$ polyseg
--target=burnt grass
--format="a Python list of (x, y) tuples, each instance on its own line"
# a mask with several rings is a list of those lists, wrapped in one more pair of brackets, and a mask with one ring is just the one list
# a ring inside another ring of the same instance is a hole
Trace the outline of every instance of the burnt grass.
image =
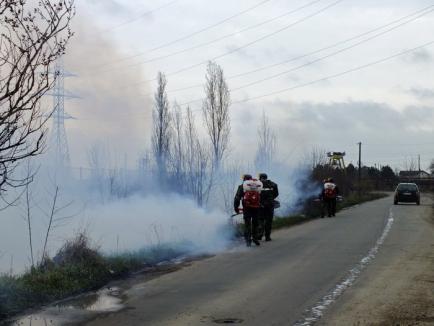
[[(75, 238), (66, 242), (53, 258), (46, 257), (38, 264), (19, 275), (0, 275), (0, 321), (11, 317), (31, 308), (39, 308), (47, 304), (86, 292), (99, 289), (111, 281), (128, 277), (133, 273), (158, 264), (163, 261), (169, 261), (177, 257), (187, 254), (191, 248), (188, 243), (172, 245), (160, 245), (132, 252), (119, 253), (107, 256), (102, 254), (97, 248), (93, 247), (85, 234), (78, 234)], [(276, 218), (273, 223), (273, 229), (286, 228), (312, 220), (320, 216), (320, 204), (310, 201), (304, 208), (302, 214)], [(375, 193), (367, 193), (360, 196), (347, 196), (344, 201), (338, 204), (338, 210), (361, 203), (385, 197), (387, 194)], [(242, 234), (242, 226), (230, 229), (236, 238)]]

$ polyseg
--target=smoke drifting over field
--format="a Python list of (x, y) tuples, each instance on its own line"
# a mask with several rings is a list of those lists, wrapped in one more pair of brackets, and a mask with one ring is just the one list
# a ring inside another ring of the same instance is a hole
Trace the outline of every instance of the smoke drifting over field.
[(66, 100), (66, 111), (77, 120), (66, 120), (66, 127), (69, 140), (70, 149), (73, 154), (72, 161), (73, 166), (84, 166), (87, 162), (86, 154), (83, 150), (83, 144), (88, 144), (88, 148), (95, 143), (102, 143), (110, 144), (110, 150), (117, 153), (116, 160), (124, 164), (125, 157), (130, 167), (136, 162), (138, 152), (145, 149), (148, 143), (151, 121), (152, 103), (150, 97), (140, 95), (151, 91), (148, 84), (136, 84), (141, 80), (146, 79), (142, 69), (118, 69), (115, 63), (120, 61), (127, 55), (115, 45), (115, 41), (110, 38), (111, 34), (96, 27), (93, 23), (82, 16), (77, 16), (74, 25), (75, 34), (69, 46), (68, 51), (64, 58), (65, 69), (77, 76), (65, 78), (65, 89), (81, 98)]
[[(44, 171), (39, 173), (30, 189), (30, 197), (33, 245), (36, 260), (40, 259), (49, 220), (49, 213), (53, 203), (55, 187), (59, 186), (56, 208), (60, 208), (54, 219), (48, 243), (48, 252), (51, 256), (61, 247), (65, 240), (69, 239), (79, 232), (85, 232), (100, 249), (106, 254), (129, 252), (160, 245), (168, 245), (173, 248), (182, 247), (192, 253), (213, 253), (223, 250), (227, 245), (231, 234), (227, 227), (228, 219), (227, 215), (217, 210), (200, 209), (193, 200), (174, 194), (161, 194), (155, 188), (155, 194), (131, 194), (124, 198), (107, 197), (104, 201), (97, 192), (99, 188), (93, 181), (63, 180), (57, 184), (50, 173)], [(15, 272), (20, 271), (31, 264), (26, 217), (25, 195), (16, 206), (0, 213), (1, 221), (10, 227), (0, 229), (0, 247), (2, 251), (0, 258), (0, 272), (8, 272), (11, 268)], [(135, 180), (126, 180), (131, 185)]]
[[(95, 217), (91, 219), (90, 232), (95, 235), (99, 235), (104, 243), (103, 247), (107, 250), (127, 250), (161, 244), (189, 244), (193, 253), (212, 253), (224, 249), (229, 237), (224, 231), (228, 219), (223, 213), (216, 211), (207, 211), (198, 207), (195, 202), (174, 194), (165, 196), (133, 196), (127, 199), (103, 205), (98, 205), (88, 210), (87, 215)], [(119, 239), (119, 248), (116, 246)]]

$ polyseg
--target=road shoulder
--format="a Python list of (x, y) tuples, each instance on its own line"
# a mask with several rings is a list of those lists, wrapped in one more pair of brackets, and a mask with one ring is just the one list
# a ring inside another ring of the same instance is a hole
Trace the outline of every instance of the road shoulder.
[[(353, 288), (349, 289), (325, 315), (319, 324), (326, 325), (434, 325), (434, 218), (431, 198), (424, 197), (424, 207), (399, 206), (392, 208), (395, 215), (395, 224), (390, 235), (378, 255), (376, 260), (366, 269)], [(416, 208), (421, 214), (413, 214)]]

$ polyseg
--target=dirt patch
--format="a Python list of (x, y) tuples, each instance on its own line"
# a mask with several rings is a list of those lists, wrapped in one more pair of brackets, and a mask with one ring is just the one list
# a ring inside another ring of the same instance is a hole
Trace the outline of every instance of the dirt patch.
[(377, 324), (380, 325), (434, 325), (434, 259), (432, 257), (425, 257), (432, 262), (428, 266), (428, 271), (414, 277), (410, 283), (404, 287), (399, 298), (392, 301), (390, 306), (387, 307), (383, 313), (382, 321)]

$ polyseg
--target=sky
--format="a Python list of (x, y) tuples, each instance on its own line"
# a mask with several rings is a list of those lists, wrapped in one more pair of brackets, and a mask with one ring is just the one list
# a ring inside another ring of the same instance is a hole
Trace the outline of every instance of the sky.
[(230, 157), (235, 160), (252, 159), (257, 145), (257, 127), (264, 112), (268, 118), (278, 142), (277, 158), (282, 161), (299, 162), (315, 147), (330, 151), (346, 151), (346, 162), (358, 163), (358, 142), (362, 142), (362, 162), (367, 165), (389, 165), (401, 170), (420, 155), (423, 169), (427, 169), (434, 156), (434, 44), (426, 45), (434, 40), (433, 2), (421, 0), (408, 1), (396, 0), (370, 1), (342, 0), (253, 0), (231, 1), (156, 0), (152, 1), (120, 0), (76, 0), (77, 13), (72, 26), (75, 33), (65, 58), (66, 69), (77, 75), (66, 80), (67, 89), (81, 97), (67, 101), (65, 110), (76, 119), (65, 122), (73, 167), (86, 166), (89, 148), (102, 143), (112, 153), (110, 164), (127, 164), (133, 167), (138, 157), (149, 148), (151, 130), (152, 94), (156, 87), (155, 78), (159, 70), (167, 75), (169, 99), (185, 108), (189, 104), (201, 122), (200, 111), (207, 60), (214, 60), (223, 68), (231, 93), (232, 103), (230, 110), (232, 131)]

